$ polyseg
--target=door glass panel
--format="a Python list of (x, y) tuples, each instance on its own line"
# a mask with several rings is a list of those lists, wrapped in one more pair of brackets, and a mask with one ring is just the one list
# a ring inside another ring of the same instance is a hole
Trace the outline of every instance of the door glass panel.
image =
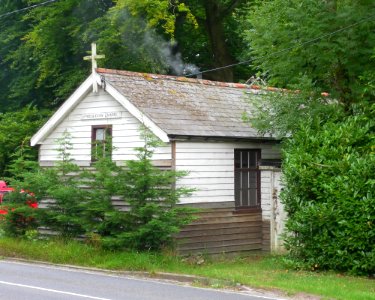
[(235, 171), (234, 177), (235, 199), (235, 203), (236, 207), (241, 208), (250, 208), (254, 207), (259, 208), (260, 206), (260, 172), (258, 168), (258, 161), (260, 157), (260, 150), (255, 150), (235, 149), (234, 156), (235, 161), (234, 164)]
[(251, 152), (247, 153), (249, 154), (249, 167), (256, 167), (257, 165), (257, 152)]
[(98, 128), (96, 129), (96, 133), (95, 140), (98, 141), (104, 141), (105, 137), (105, 132), (104, 128)]
[(256, 206), (258, 202), (257, 196), (258, 192), (257, 194), (257, 189), (249, 189), (249, 206), (253, 206), (252, 207)]
[(248, 168), (249, 159), (249, 155), (248, 155), (247, 151), (241, 151), (241, 157), (242, 161), (241, 166), (243, 168)]
[(235, 168), (241, 168), (241, 153), (240, 151), (236, 151), (235, 154)]
[(253, 172), (249, 172), (249, 188), (251, 188), (256, 189), (257, 187), (257, 172), (255, 171), (251, 171)]

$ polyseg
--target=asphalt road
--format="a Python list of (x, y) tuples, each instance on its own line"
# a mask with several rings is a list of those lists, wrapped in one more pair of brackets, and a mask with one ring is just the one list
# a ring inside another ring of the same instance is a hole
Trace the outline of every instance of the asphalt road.
[(4, 260), (0, 262), (0, 299), (13, 300), (32, 300), (36, 299), (41, 300), (68, 299), (73, 300), (78, 299), (117, 300), (123, 299), (136, 300), (186, 300), (206, 300), (210, 299), (231, 300), (248, 300), (277, 299), (232, 292), (198, 288), (157, 280), (143, 279), (92, 271), (62, 267), (24, 263)]

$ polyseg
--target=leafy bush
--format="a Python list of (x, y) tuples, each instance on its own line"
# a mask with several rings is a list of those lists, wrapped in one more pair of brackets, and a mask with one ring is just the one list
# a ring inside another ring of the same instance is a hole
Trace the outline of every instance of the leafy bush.
[(31, 199), (29, 194), (18, 191), (20, 190), (15, 190), (14, 192), (6, 194), (3, 199), (2, 209), (7, 211), (7, 215), (0, 215), (0, 224), (3, 230), (5, 235), (10, 236), (23, 236), (27, 232), (31, 230), (35, 230), (38, 226), (38, 213), (37, 209), (33, 208), (28, 205), (30, 201), (34, 202), (34, 199)]
[[(13, 185), (22, 186), (34, 192), (39, 200), (43, 198), (49, 200), (46, 208), (40, 210), (38, 217), (39, 224), (48, 228), (60, 236), (67, 238), (81, 238), (85, 236), (87, 241), (98, 246), (103, 246), (109, 249), (128, 248), (140, 250), (158, 250), (173, 245), (173, 234), (177, 233), (180, 227), (192, 221), (191, 209), (176, 206), (180, 196), (190, 194), (192, 190), (179, 187), (175, 187), (175, 181), (186, 173), (169, 170), (160, 170), (152, 165), (153, 148), (159, 145), (151, 134), (144, 130), (145, 146), (138, 148), (138, 161), (128, 161), (125, 167), (119, 167), (108, 158), (104, 157), (95, 162), (92, 170), (82, 171), (70, 158), (69, 152), (72, 147), (69, 134), (65, 133), (59, 141), (59, 153), (61, 160), (54, 168), (35, 168), (30, 166), (22, 155), (13, 162), (12, 169), (16, 175), (12, 181)], [(112, 203), (113, 196), (120, 196), (130, 208), (125, 212), (117, 210)], [(8, 222), (9, 230), (18, 230), (13, 222)], [(23, 231), (18, 235), (24, 235), (27, 231)]]
[(332, 269), (360, 274), (375, 274), (375, 154), (373, 148), (375, 144), (375, 137), (374, 133), (375, 125), (374, 110), (365, 112), (359, 110), (353, 115), (341, 120), (332, 120), (321, 123), (317, 122), (303, 125), (284, 145), (284, 162), (283, 166), (285, 186), (282, 196), (289, 217), (286, 224), (288, 232), (285, 241), (291, 255), (295, 260), (312, 269)]
[(171, 246), (173, 242), (173, 234), (177, 233), (182, 226), (188, 224), (192, 219), (191, 213), (193, 210), (188, 208), (176, 207), (177, 202), (181, 196), (189, 195), (193, 190), (175, 186), (176, 180), (186, 175), (185, 172), (169, 170), (162, 170), (152, 165), (151, 159), (153, 154), (153, 148), (159, 145), (158, 141), (147, 131), (143, 129), (143, 134), (145, 141), (144, 147), (137, 148), (137, 153), (138, 160), (128, 161), (125, 169), (119, 170), (118, 176), (120, 184), (119, 187), (119, 193), (127, 204), (129, 204), (129, 211), (124, 215), (115, 214), (111, 221), (118, 224), (110, 236), (104, 240), (105, 246), (111, 248), (129, 248), (141, 250), (159, 250), (165, 247)]
[[(37, 206), (38, 200), (32, 192), (23, 185), (23, 183), (28, 175), (26, 174), (36, 174), (37, 162), (33, 160), (33, 155), (30, 151), (30, 147), (24, 144), (23, 143), (12, 156), (12, 160), (8, 167), (8, 171), (15, 176), (9, 179), (14, 190), (13, 192), (5, 194), (0, 208), (8, 213), (1, 216), (0, 223), (5, 235), (12, 236), (22, 236), (30, 232), (35, 231), (39, 224), (39, 213), (35, 206)], [(30, 177), (35, 180), (34, 176)]]
[[(63, 136), (56, 142), (60, 145), (58, 149), (60, 160), (55, 168), (38, 169), (38, 182), (32, 179), (28, 181), (31, 185), (34, 192), (39, 192), (39, 197), (43, 198), (47, 197), (49, 203), (47, 208), (43, 210), (41, 221), (42, 225), (46, 226), (57, 234), (66, 237), (76, 237), (85, 233), (84, 226), (82, 219), (83, 208), (81, 202), (84, 197), (84, 190), (80, 188), (79, 173), (80, 169), (77, 165), (73, 163), (69, 152), (72, 148), (70, 141), (70, 136), (66, 131)], [(30, 177), (34, 177), (32, 173)]]
[[(30, 106), (27, 106), (19, 111), (3, 113), (0, 113), (0, 176), (7, 176), (11, 175), (8, 169), (15, 157), (11, 155), (16, 152), (19, 147), (28, 144), (29, 139), (32, 135), (45, 121), (49, 114), (49, 111), (42, 111)], [(29, 151), (30, 159), (37, 160), (37, 149), (30, 149)]]

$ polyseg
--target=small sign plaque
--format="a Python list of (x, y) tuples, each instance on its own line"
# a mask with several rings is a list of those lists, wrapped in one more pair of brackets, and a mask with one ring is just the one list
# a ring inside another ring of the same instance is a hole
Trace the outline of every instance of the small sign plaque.
[(100, 113), (95, 113), (83, 114), (81, 118), (83, 120), (88, 120), (105, 119), (112, 119), (121, 118), (121, 112), (104, 112)]

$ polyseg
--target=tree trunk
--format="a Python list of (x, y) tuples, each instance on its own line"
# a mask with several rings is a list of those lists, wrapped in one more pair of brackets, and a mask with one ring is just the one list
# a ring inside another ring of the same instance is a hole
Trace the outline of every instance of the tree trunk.
[[(206, 18), (205, 23), (207, 30), (208, 36), (210, 43), (211, 49), (213, 56), (213, 67), (218, 68), (226, 66), (234, 63), (234, 60), (230, 53), (226, 44), (225, 37), (223, 22), (224, 17), (225, 17), (223, 8), (217, 3), (217, 0), (205, 0), (204, 2)], [(229, 82), (233, 82), (234, 77), (233, 74), (233, 68), (227, 68), (211, 72), (205, 74), (205, 77), (213, 80)]]

